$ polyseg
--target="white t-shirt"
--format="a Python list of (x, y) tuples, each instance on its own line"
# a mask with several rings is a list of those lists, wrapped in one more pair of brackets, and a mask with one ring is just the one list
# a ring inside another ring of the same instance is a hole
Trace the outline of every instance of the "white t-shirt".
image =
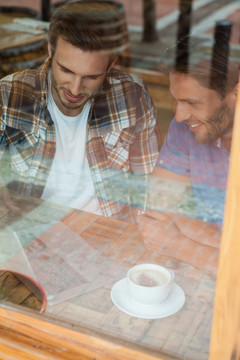
[(46, 186), (42, 195), (42, 199), (74, 208), (102, 215), (102, 212), (95, 196), (95, 190), (85, 150), (86, 138), (87, 122), (91, 105), (89, 100), (85, 105), (81, 113), (75, 117), (70, 117), (66, 116), (59, 110), (54, 101), (50, 89), (49, 91), (48, 102), (47, 106), (55, 126), (56, 136), (56, 151)]

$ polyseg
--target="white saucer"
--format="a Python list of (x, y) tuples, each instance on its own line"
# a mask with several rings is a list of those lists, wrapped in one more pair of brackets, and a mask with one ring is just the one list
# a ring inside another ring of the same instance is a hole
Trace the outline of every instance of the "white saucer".
[(119, 281), (112, 287), (111, 294), (111, 298), (114, 304), (121, 310), (129, 315), (139, 318), (148, 319), (155, 319), (164, 318), (174, 314), (181, 309), (185, 302), (185, 296), (184, 292), (180, 286), (174, 283), (171, 292), (167, 298), (158, 306), (137, 306), (132, 303), (130, 297), (129, 299), (127, 284), (127, 277)]

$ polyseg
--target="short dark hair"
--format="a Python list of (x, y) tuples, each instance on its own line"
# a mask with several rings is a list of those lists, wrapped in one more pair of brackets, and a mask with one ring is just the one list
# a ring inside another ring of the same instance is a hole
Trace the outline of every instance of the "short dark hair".
[(84, 51), (89, 51), (108, 50), (113, 54), (117, 54), (127, 47), (128, 41), (128, 34), (126, 25), (125, 14), (123, 6), (117, 2), (107, 1), (85, 0), (66, 2), (65, 4), (56, 8), (50, 19), (49, 36), (49, 41), (52, 52), (54, 54), (59, 37)]
[(204, 87), (214, 90), (223, 98), (238, 82), (239, 78), (239, 64), (233, 61), (229, 56), (229, 54), (224, 52), (224, 48), (220, 42), (215, 50), (214, 59), (211, 52), (211, 46), (204, 44), (203, 40), (189, 36), (186, 36), (181, 39), (172, 47), (165, 52), (166, 59), (172, 58), (173, 62), (168, 68), (168, 71), (182, 73), (190, 76), (196, 79)]

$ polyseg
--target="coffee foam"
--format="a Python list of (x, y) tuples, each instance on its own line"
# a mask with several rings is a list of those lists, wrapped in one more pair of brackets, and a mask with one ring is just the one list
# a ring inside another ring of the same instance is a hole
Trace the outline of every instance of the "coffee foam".
[(161, 286), (167, 283), (169, 279), (168, 276), (161, 271), (160, 270), (148, 269), (139, 269), (141, 270), (136, 270), (131, 273), (130, 276), (131, 280), (138, 285), (144, 286), (148, 287)]

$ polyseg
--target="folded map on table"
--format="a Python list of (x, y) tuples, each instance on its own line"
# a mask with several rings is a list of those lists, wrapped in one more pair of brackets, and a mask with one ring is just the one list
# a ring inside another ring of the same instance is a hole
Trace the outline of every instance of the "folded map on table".
[[(126, 273), (126, 269), (120, 264), (116, 264), (107, 257), (103, 255), (104, 247), (102, 250), (96, 249), (91, 246), (78, 234), (73, 231), (61, 221), (54, 224), (49, 224), (49, 228), (45, 223), (44, 229), (36, 226), (31, 229), (23, 229), (17, 232), (13, 232), (10, 241), (15, 244), (16, 253), (7, 260), (1, 267), (9, 270), (16, 271), (29, 276), (41, 284), (46, 294), (48, 305), (53, 305), (112, 283), (123, 277)], [(35, 234), (39, 233), (34, 239), (30, 241), (24, 246), (25, 240), (29, 235), (29, 231)]]

